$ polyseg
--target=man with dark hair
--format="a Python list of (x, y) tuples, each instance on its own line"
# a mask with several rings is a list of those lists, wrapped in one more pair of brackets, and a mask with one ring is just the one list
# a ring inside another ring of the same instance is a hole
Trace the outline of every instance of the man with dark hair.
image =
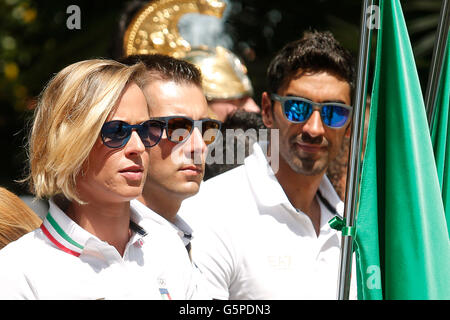
[(150, 164), (142, 195), (137, 199), (131, 201), (131, 206), (145, 217), (154, 220), (180, 236), (188, 252), (190, 252), (190, 241), (192, 237), (192, 231), (188, 224), (176, 214), (183, 200), (197, 193), (201, 182), (203, 178), (207, 146), (213, 142), (220, 129), (221, 122), (208, 118), (207, 103), (201, 87), (202, 80), (200, 71), (191, 63), (163, 55), (153, 54), (131, 56), (121, 59), (122, 63), (131, 65), (141, 61), (146, 67), (148, 78), (143, 90), (149, 106), (151, 119), (162, 121), (165, 125), (163, 136), (154, 150), (149, 150), (149, 158)]
[[(218, 138), (206, 161), (204, 180), (205, 181), (215, 176), (225, 172), (243, 164), (244, 157), (252, 153), (252, 147), (255, 142), (263, 138), (259, 136), (259, 129), (265, 129), (261, 114), (254, 112), (248, 112), (242, 109), (237, 111), (229, 117), (222, 125), (221, 130), (221, 134)], [(216, 153), (221, 153), (221, 156), (216, 159)]]
[(145, 66), (150, 80), (160, 80), (173, 81), (180, 84), (190, 84), (201, 89), (202, 87), (202, 77), (201, 73), (197, 67), (190, 63), (182, 60), (176, 59), (166, 55), (158, 54), (144, 54), (142, 55), (132, 55), (119, 59), (119, 62), (128, 65), (133, 65), (142, 62)]
[(287, 44), (276, 56), (270, 64), (267, 73), (267, 83), (269, 93), (274, 93), (301, 69), (303, 72), (326, 71), (333, 74), (346, 81), (350, 86), (351, 89), (350, 96), (354, 87), (354, 64), (348, 62), (353, 60), (351, 54), (336, 41), (330, 32), (316, 32), (306, 32), (301, 39)]
[(268, 69), (268, 91), (262, 93), (262, 119), (267, 128), (278, 131), (278, 139), (273, 139), (268, 143), (277, 145), (279, 152), (278, 166), (274, 165), (275, 154), (265, 155), (257, 144), (253, 145), (254, 153), (245, 159), (244, 165), (202, 183), (199, 194), (184, 203), (179, 213), (195, 227), (196, 237), (193, 243), (193, 258), (208, 281), (208, 288), (213, 298), (222, 299), (336, 299), (341, 235), (327, 224), (329, 220), (343, 211), (344, 206), (325, 174), (329, 164), (339, 152), (344, 137), (349, 131), (352, 111), (351, 98), (353, 83), (353, 62), (351, 56), (334, 38), (330, 32), (309, 32), (300, 40), (287, 44), (274, 58)]

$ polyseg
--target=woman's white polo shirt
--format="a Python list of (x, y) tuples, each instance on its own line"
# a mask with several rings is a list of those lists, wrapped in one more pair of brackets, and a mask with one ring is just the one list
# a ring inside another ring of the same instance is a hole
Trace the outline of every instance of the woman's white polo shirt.
[(133, 231), (122, 257), (114, 247), (86, 231), (69, 218), (51, 199), (49, 212), (41, 227), (11, 243), (0, 251), (0, 299), (197, 299), (197, 285), (190, 261), (183, 248), (179, 245), (180, 239), (174, 234), (167, 233), (157, 224), (142, 218), (140, 213), (132, 209), (130, 227)]

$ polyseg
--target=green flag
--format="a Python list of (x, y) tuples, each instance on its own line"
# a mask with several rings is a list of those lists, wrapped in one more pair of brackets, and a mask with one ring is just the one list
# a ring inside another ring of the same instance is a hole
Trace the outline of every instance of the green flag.
[(367, 143), (362, 170), (358, 208), (356, 220), (357, 233), (355, 239), (358, 299), (450, 299), (450, 247), (444, 211), (423, 98), (410, 42), (400, 3), (396, 0), (380, 2), (380, 27), (378, 34), (376, 60)]
[(450, 235), (450, 137), (450, 117), (449, 111), (450, 97), (450, 38), (448, 38), (445, 56), (443, 63), (442, 72), (437, 94), (436, 105), (436, 114), (433, 123), (431, 127), (433, 148), (436, 161), (437, 171), (440, 184), (444, 208), (446, 213), (447, 227)]

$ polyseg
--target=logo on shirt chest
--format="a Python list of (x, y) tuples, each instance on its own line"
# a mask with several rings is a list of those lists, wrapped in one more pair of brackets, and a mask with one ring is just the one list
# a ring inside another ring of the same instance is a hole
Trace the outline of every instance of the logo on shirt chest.
[(282, 256), (267, 256), (267, 260), (269, 265), (271, 268), (276, 269), (283, 270), (291, 268), (292, 264), (292, 257), (288, 255), (284, 255)]
[(164, 279), (160, 278), (156, 281), (158, 281), (159, 291), (160, 294), (162, 299), (165, 300), (172, 300), (172, 299), (169, 292), (167, 288), (166, 282)]

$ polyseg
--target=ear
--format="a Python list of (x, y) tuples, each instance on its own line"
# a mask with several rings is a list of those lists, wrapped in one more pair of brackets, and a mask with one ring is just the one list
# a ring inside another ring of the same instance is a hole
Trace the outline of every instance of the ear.
[(351, 134), (351, 122), (347, 127), (346, 131), (345, 132), (345, 136), (346, 138), (350, 138)]
[(267, 92), (263, 92), (262, 95), (261, 103), (262, 113), (262, 118), (264, 125), (268, 128), (272, 128), (273, 124), (273, 111), (272, 100), (271, 100), (269, 95)]

